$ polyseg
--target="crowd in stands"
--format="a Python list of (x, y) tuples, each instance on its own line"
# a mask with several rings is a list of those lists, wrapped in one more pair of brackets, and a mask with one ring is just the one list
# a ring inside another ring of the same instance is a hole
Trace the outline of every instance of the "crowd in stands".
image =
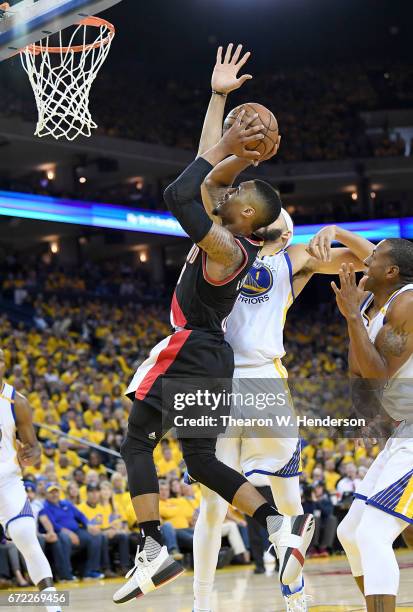
[[(403, 155), (406, 144), (400, 135), (394, 134), (384, 124), (381, 136), (368, 136), (360, 112), (413, 107), (412, 68), (409, 64), (393, 63), (390, 68), (383, 63), (367, 63), (340, 65), (335, 64), (330, 67), (309, 67), (258, 75), (238, 93), (232, 94), (231, 105), (252, 101), (260, 102), (272, 110), (277, 117), (283, 138), (283, 144), (277, 157), (277, 162), (315, 161)], [(108, 69), (100, 72), (93, 87), (92, 108), (101, 134), (188, 149), (196, 150), (207, 101), (208, 90), (203, 83), (140, 74), (140, 84), (133, 87), (123, 71), (112, 72)], [(9, 116), (22, 116), (30, 121), (34, 121), (34, 104), (30, 98), (16, 91), (15, 79), (10, 78), (9, 87), (5, 87), (2, 112)]]
[[(0, 315), (0, 345), (5, 357), (8, 382), (29, 398), (42, 447), (41, 467), (24, 469), (25, 486), (38, 524), (39, 539), (51, 562), (56, 578), (72, 581), (81, 578), (92, 580), (126, 573), (139, 537), (135, 516), (128, 491), (125, 465), (118, 452), (126, 431), (130, 401), (123, 395), (132, 373), (155, 343), (170, 333), (167, 308), (159, 304), (143, 304), (138, 293), (128, 303), (121, 299), (122, 288), (117, 269), (90, 265), (73, 277), (58, 268), (49, 269), (40, 263), (28, 270), (11, 256), (0, 267), (0, 295), (5, 313), (7, 304), (14, 305), (11, 314)], [(356, 448), (350, 439), (324, 436), (312, 431), (303, 442), (302, 500), (306, 511), (314, 512), (317, 520), (316, 534), (310, 554), (324, 557), (340, 547), (336, 539), (336, 525), (347, 510), (356, 484), (364, 475), (378, 451), (378, 445), (369, 449)], [(335, 310), (327, 305), (304, 315), (291, 315), (286, 325), (287, 353), (285, 362), (291, 377), (311, 385), (318, 379), (340, 379), (346, 372), (346, 337), (343, 325)], [(169, 551), (177, 558), (191, 565), (193, 530), (199, 513), (200, 493), (198, 485), (184, 483), (185, 466), (178, 441), (169, 435), (155, 450), (155, 459), (160, 485), (162, 529)], [(220, 555), (220, 565), (230, 562), (248, 563), (254, 548), (252, 541), (254, 527), (235, 508), (231, 508), (222, 531), (224, 545)], [(27, 582), (26, 568), (14, 545), (0, 535), (0, 586), (8, 586), (11, 580), (23, 587)], [(263, 553), (253, 556), (257, 572), (263, 571)], [(108, 295), (102, 297), (99, 278), (112, 288)], [(327, 387), (321, 402), (335, 404)], [(23, 287), (27, 294), (16, 300), (16, 292)], [(302, 395), (313, 397), (309, 386)], [(32, 284), (32, 291), (24, 285), (28, 278)], [(106, 300), (117, 294), (120, 302)]]

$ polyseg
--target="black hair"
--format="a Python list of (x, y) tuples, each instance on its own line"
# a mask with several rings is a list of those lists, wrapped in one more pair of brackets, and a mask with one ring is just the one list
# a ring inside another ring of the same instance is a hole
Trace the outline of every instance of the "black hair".
[(398, 266), (400, 278), (408, 283), (413, 283), (413, 243), (405, 239), (395, 238), (386, 239), (386, 241), (389, 244), (391, 249), (389, 255), (393, 263)]
[(281, 212), (281, 207), (282, 205), (280, 197), (277, 191), (267, 182), (260, 180), (254, 180), (255, 189), (260, 197), (262, 204), (258, 212), (256, 223), (256, 225), (253, 229), (253, 231), (262, 227), (266, 227), (275, 221), (279, 216)]

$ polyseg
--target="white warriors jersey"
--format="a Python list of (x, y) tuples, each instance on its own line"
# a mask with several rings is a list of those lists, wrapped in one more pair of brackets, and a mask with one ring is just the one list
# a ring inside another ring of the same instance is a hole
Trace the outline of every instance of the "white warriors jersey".
[(228, 319), (225, 338), (233, 348), (235, 363), (235, 367), (259, 366), (273, 361), (277, 358), (281, 359), (285, 354), (283, 338), (283, 331), (287, 312), (294, 299), (292, 283), (292, 266), (287, 250), (282, 249), (275, 254), (258, 257), (249, 272), (240, 294)]
[[(404, 421), (413, 422), (413, 353), (402, 366), (387, 383), (383, 391), (383, 407), (390, 416), (397, 421)], [(379, 332), (386, 322), (386, 316), (388, 308), (399, 295), (406, 291), (413, 291), (413, 284), (407, 284), (392, 294), (382, 308), (370, 320), (366, 311), (373, 302), (374, 295), (370, 294), (361, 306), (361, 314), (371, 342), (374, 343)]]
[(0, 482), (14, 475), (21, 477), (21, 470), (17, 459), (16, 444), (16, 427), (14, 406), (15, 396), (15, 391), (13, 387), (5, 382), (0, 392)]

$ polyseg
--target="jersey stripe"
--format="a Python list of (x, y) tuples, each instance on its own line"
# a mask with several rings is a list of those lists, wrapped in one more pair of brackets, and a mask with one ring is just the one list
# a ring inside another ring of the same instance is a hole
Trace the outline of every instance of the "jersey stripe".
[(140, 400), (144, 400), (146, 396), (159, 376), (164, 374), (174, 362), (179, 352), (192, 332), (192, 330), (183, 330), (177, 332), (172, 335), (168, 344), (159, 354), (154, 365), (147, 373), (136, 390), (135, 397)]
[(183, 327), (187, 324), (187, 320), (179, 304), (176, 294), (176, 290), (175, 289), (173, 296), (171, 307), (172, 323), (173, 327)]
[(11, 409), (14, 421), (16, 423), (15, 404), (15, 389), (13, 386), (13, 388), (10, 401)]
[(291, 290), (293, 301), (295, 300), (295, 297), (293, 285), (293, 272), (291, 260), (286, 250), (284, 250), (284, 255), (288, 266), (290, 279), (291, 289)]

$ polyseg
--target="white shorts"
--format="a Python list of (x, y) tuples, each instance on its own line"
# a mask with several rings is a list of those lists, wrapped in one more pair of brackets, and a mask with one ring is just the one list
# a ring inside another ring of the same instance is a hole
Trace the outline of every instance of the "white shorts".
[[(298, 428), (294, 425), (291, 429), (273, 422), (272, 426), (256, 429), (244, 427), (228, 431), (218, 439), (216, 453), (218, 459), (243, 473), (248, 478), (256, 484), (261, 480), (262, 484), (268, 484), (266, 476), (293, 477), (298, 476), (301, 472), (301, 442), (298, 436)], [(234, 379), (277, 379), (282, 380), (282, 388), (289, 399), (288, 404), (281, 409), (276, 409), (279, 413), (292, 419), (295, 425), (295, 415), (286, 379), (288, 375), (281, 361), (277, 359), (269, 363), (254, 367), (235, 368)]]
[(402, 423), (397, 429), (391, 438), (387, 441), (386, 445), (376, 458), (363, 479), (358, 485), (354, 496), (359, 499), (386, 512), (413, 524), (413, 426)]
[(9, 524), (18, 518), (25, 516), (33, 517), (33, 513), (25, 489), (22, 479), (18, 476), (14, 475), (9, 478), (3, 478), (0, 482), (0, 522), (7, 536), (7, 529)]

